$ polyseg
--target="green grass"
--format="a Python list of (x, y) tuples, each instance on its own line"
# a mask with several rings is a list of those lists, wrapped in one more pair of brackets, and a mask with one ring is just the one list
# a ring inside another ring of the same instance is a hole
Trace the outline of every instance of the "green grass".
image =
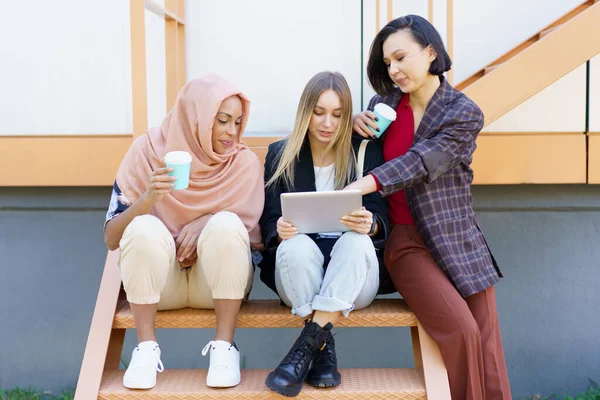
[(48, 391), (44, 392), (30, 388), (26, 389), (20, 388), (15, 388), (10, 390), (6, 390), (0, 389), (0, 400), (73, 400), (74, 396), (74, 391), (67, 391), (59, 395), (54, 395)]
[(531, 397), (523, 398), (520, 400), (600, 400), (600, 386), (595, 381), (591, 380), (587, 390), (585, 392), (575, 395), (566, 395), (562, 396), (558, 395), (552, 395), (548, 397), (544, 397), (540, 395), (536, 395)]

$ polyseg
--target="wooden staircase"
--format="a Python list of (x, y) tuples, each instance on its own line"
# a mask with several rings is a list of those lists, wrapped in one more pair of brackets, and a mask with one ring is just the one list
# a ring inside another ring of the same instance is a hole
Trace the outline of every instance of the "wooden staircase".
[[(126, 330), (136, 326), (129, 306), (124, 297), (117, 265), (119, 254), (117, 251), (108, 253), (75, 396), (75, 400), (105, 399), (109, 400), (142, 399), (271, 399), (283, 398), (266, 388), (264, 381), (269, 370), (242, 370), (242, 383), (235, 388), (213, 389), (206, 386), (206, 370), (168, 370), (158, 375), (158, 383), (154, 389), (146, 391), (128, 390), (122, 386), (123, 370), (118, 370)], [(343, 382), (340, 387), (328, 389), (318, 389), (305, 385), (298, 399), (419, 399), (450, 400), (447, 373), (437, 345), (419, 324), (414, 315), (403, 301), (398, 299), (378, 299), (368, 308), (352, 312), (349, 318), (340, 320), (336, 327), (409, 327), (411, 331), (415, 369), (342, 369)], [(251, 300), (244, 303), (241, 309), (237, 326), (241, 328), (302, 328), (302, 320), (291, 315), (289, 307), (281, 306), (277, 300)], [(216, 323), (214, 310), (182, 309), (158, 312), (156, 323), (157, 328), (214, 328)]]
[[(106, 373), (103, 380), (103, 384), (98, 398), (107, 400), (160, 399), (278, 399), (286, 398), (265, 388), (264, 383), (269, 370), (247, 370), (242, 372), (242, 380), (241, 384), (233, 388), (215, 390), (205, 386), (206, 376), (206, 370), (166, 370), (162, 373), (156, 387), (150, 392), (133, 392), (123, 388), (122, 383), (122, 371), (112, 371)], [(343, 383), (340, 387), (332, 389), (318, 389), (305, 385), (297, 399), (321, 399), (325, 400), (362, 399), (379, 399), (383, 400), (394, 399), (427, 399), (422, 373), (415, 369), (341, 369)]]
[[(528, 39), (457, 85), (457, 89), (462, 91), (475, 101), (483, 111), (485, 116), (485, 125), (489, 124), (590, 59), (600, 52), (600, 0), (587, 0)], [(585, 38), (585, 43), (581, 43), (581, 38)]]
[[(122, 386), (123, 370), (118, 370), (126, 330), (135, 327), (131, 312), (123, 294), (117, 264), (119, 252), (109, 252), (107, 258), (75, 395), (75, 400), (108, 399), (259, 399), (283, 398), (264, 387), (267, 370), (243, 370), (241, 384), (233, 388), (216, 390), (205, 386), (206, 370), (167, 370), (159, 375), (157, 386), (151, 391), (131, 391)], [(600, 52), (600, 0), (588, 0), (456, 86), (474, 100), (484, 112), (487, 125), (565, 75)], [(402, 300), (376, 300), (369, 308), (351, 313), (350, 318), (341, 320), (337, 327), (407, 327), (411, 329), (415, 369), (342, 369), (343, 383), (340, 387), (328, 389), (316, 389), (306, 385), (298, 399), (450, 399), (447, 373), (437, 346)], [(243, 303), (237, 326), (245, 328), (301, 328), (301, 320), (292, 316), (288, 308), (275, 301), (255, 300)], [(212, 328), (216, 325), (214, 311), (184, 309), (157, 313), (157, 328)], [(269, 142), (279, 137), (264, 138), (248, 138), (248, 144), (263, 160)], [(585, 45), (579, 45), (578, 40), (582, 37), (587, 37)]]

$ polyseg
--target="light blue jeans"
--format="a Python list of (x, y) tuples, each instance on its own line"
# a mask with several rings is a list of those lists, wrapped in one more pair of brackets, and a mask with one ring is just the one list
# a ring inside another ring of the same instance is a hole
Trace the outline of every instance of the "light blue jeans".
[(330, 312), (341, 311), (346, 318), (351, 310), (365, 308), (372, 302), (377, 293), (379, 285), (379, 264), (372, 241), (368, 236), (346, 231), (336, 242), (331, 253), (331, 259), (325, 274), (323, 269), (324, 257), (316, 243), (308, 235), (300, 234), (282, 242), (277, 249), (276, 258), (275, 283), (279, 295), (284, 303), (292, 308), (292, 313), (303, 318), (312, 314), (314, 310)]

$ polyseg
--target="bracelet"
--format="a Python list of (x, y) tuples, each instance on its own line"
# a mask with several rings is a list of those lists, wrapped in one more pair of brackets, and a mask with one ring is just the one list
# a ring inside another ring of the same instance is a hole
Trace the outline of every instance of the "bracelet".
[(376, 227), (377, 221), (377, 219), (374, 215), (373, 220), (373, 222), (371, 226), (370, 231), (369, 230), (368, 235), (372, 235), (374, 232)]

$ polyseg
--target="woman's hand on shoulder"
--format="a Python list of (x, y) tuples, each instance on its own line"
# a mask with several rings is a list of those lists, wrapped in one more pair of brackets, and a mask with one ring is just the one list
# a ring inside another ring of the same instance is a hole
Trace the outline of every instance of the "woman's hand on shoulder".
[(364, 207), (362, 209), (343, 216), (340, 220), (341, 223), (353, 231), (360, 234), (369, 234), (371, 230), (373, 223), (373, 214)]
[(378, 127), (376, 123), (376, 118), (375, 114), (371, 111), (367, 110), (356, 114), (353, 117), (353, 130), (363, 137), (366, 138), (377, 138), (373, 133), (368, 127), (369, 126), (378, 131)]
[(159, 201), (167, 194), (171, 191), (175, 183), (176, 177), (167, 175), (174, 169), (166, 167), (155, 169), (152, 174), (148, 184), (148, 188), (143, 196), (143, 198), (153, 204)]
[(284, 217), (280, 217), (277, 222), (277, 228), (278, 238), (280, 242), (291, 238), (297, 235), (297, 228), (293, 225), (282, 218)]

